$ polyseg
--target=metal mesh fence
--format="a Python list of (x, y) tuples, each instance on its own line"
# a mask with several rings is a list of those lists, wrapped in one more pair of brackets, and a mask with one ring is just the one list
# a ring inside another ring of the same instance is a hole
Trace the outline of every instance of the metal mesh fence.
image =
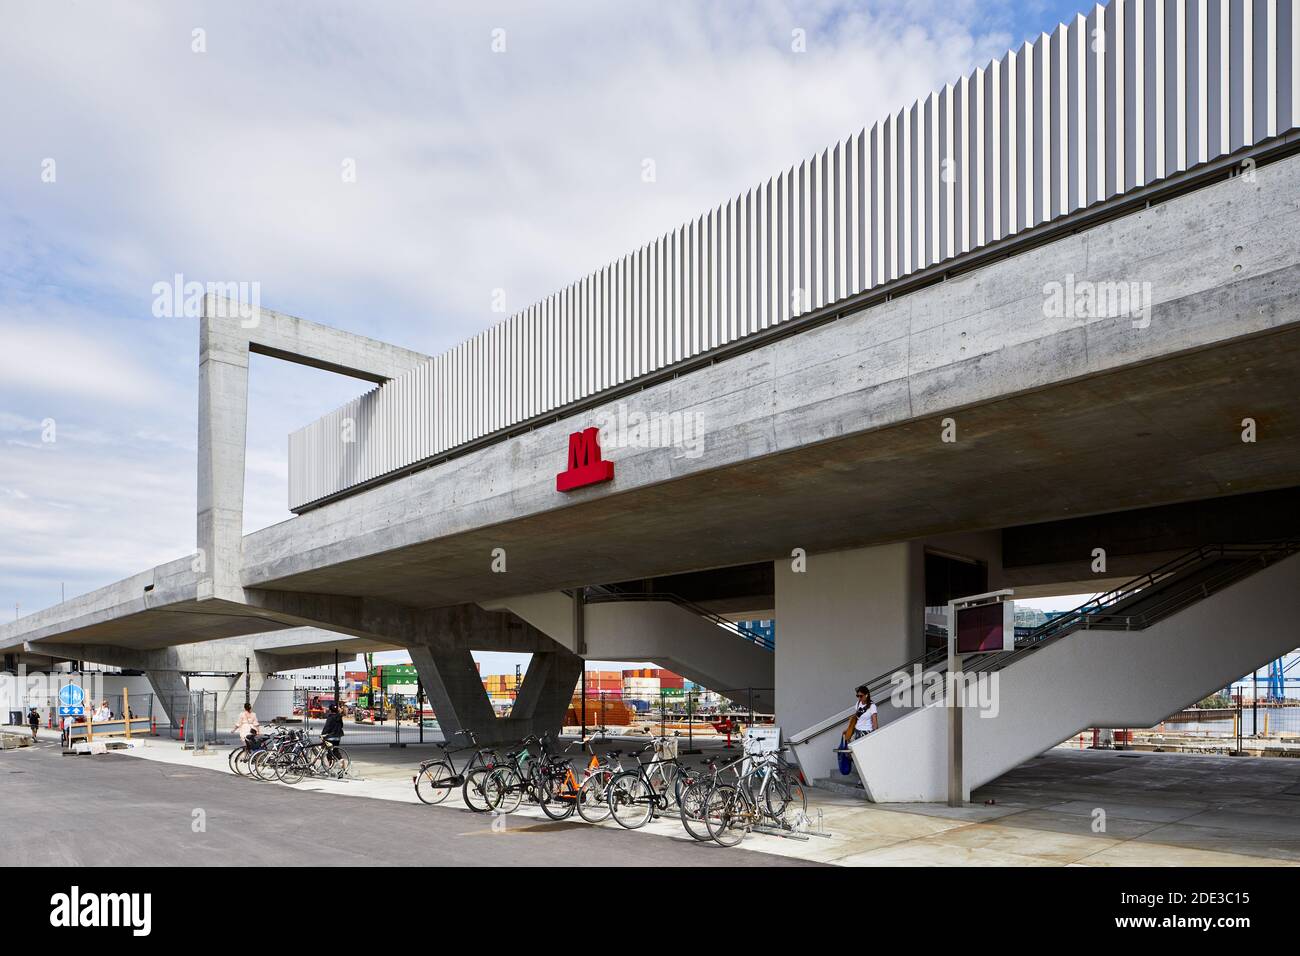
[(1132, 747), (1170, 751), (1225, 753), (1236, 751), (1291, 751), (1300, 740), (1300, 700), (1292, 699), (1279, 700), (1243, 698), (1236, 696), (1206, 700), (1173, 714), (1151, 728), (1088, 728), (1061, 745), (1081, 749), (1121, 749)]
[(722, 691), (660, 687), (657, 691), (643, 694), (589, 691), (584, 702), (579, 689), (565, 719), (565, 732), (606, 735), (628, 734), (678, 738), (681, 752), (693, 752), (699, 743), (737, 738), (747, 727), (773, 723), (774, 688), (735, 688)]

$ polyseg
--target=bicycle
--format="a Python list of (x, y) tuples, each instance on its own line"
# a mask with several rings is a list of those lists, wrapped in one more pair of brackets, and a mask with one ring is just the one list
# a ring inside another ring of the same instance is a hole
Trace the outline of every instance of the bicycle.
[(310, 775), (340, 779), (345, 778), (350, 768), (350, 757), (340, 745), (329, 740), (324, 739), (307, 747), (309, 761), (308, 767)]
[(730, 847), (738, 845), (749, 831), (757, 826), (769, 825), (777, 829), (791, 830), (806, 817), (806, 795), (796, 770), (781, 759), (779, 752), (748, 755), (750, 765), (734, 784), (715, 784), (710, 790), (704, 806), (704, 819), (710, 837), (721, 846)]
[[(507, 763), (492, 770), (483, 781), (483, 791), (488, 810), (508, 814), (516, 811), (526, 797), (532, 803), (542, 804), (543, 798), (541, 766), (550, 760), (548, 753), (549, 740), (531, 735), (522, 741), (520, 750), (506, 754)], [(539, 755), (533, 755), (527, 747), (531, 744), (537, 744)]]
[(678, 802), (680, 819), (686, 832), (697, 841), (705, 842), (711, 839), (707, 829), (704, 811), (708, 795), (717, 782), (720, 775), (725, 772), (732, 772), (739, 780), (742, 765), (745, 759), (745, 754), (737, 754), (719, 765), (717, 757), (710, 757), (698, 768), (682, 768), (682, 787)]
[(594, 824), (602, 822), (610, 816), (611, 810), (608, 798), (609, 785), (613, 778), (624, 771), (621, 759), (624, 751), (616, 750), (606, 752), (603, 760), (598, 761), (597, 765), (591, 769), (579, 789), (577, 800), (577, 813), (584, 821)]
[[(539, 769), (542, 777), (539, 786), (542, 796), (541, 806), (544, 813), (553, 820), (563, 820), (572, 815), (578, 806), (582, 783), (578, 779), (573, 769), (571, 760), (555, 754), (543, 762)], [(592, 751), (589, 741), (575, 741), (564, 748), (564, 754), (578, 743), (591, 756), (583, 773), (583, 782), (600, 768), (601, 762)]]
[[(492, 770), (499, 761), (496, 751), (479, 747), (475, 734), (469, 730), (463, 729), (453, 733), (449, 737), (464, 736), (469, 740), (469, 746), (454, 747), (445, 741), (438, 745), (442, 752), (441, 757), (423, 761), (413, 779), (413, 785), (418, 798), (427, 805), (437, 805), (444, 801), (454, 788), (466, 784), (466, 775), (479, 768)], [(474, 748), (474, 753), (460, 769), (456, 770), (453, 755)]]
[(642, 827), (658, 813), (665, 812), (671, 805), (679, 803), (681, 762), (676, 755), (676, 738), (657, 738), (641, 750), (641, 754), (653, 749), (655, 757), (643, 763), (637, 755), (637, 767), (615, 775), (609, 783), (607, 799), (614, 819), (625, 828), (634, 829)]
[(250, 753), (247, 763), (247, 774), (250, 778), (266, 781), (275, 780), (275, 762), (278, 758), (280, 751), (287, 747), (297, 732), (290, 730), (279, 730), (260, 741), (259, 747)]

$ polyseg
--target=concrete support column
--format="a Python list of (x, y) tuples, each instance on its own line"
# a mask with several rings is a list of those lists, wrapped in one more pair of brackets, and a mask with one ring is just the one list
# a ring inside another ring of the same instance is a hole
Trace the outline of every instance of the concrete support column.
[[(266, 675), (255, 667), (246, 675), (241, 672), (232, 677), (221, 678), (205, 677), (192, 679), (188, 689), (182, 670), (151, 668), (144, 671), (155, 697), (156, 712), (165, 716), (173, 726), (179, 726), (181, 718), (189, 716), (189, 690), (202, 690), (216, 695), (216, 731), (221, 734), (229, 734), (238, 721), (244, 705), (246, 681), (253, 710), (265, 721), (273, 716), (260, 706)], [(205, 707), (207, 715), (212, 713), (211, 704)]]
[(453, 732), (463, 729), (472, 730), (484, 744), (499, 742), (498, 720), (489, 701), (479, 673), (468, 649), (420, 644), (411, 644), (408, 649), (444, 736), (449, 738)]
[[(777, 628), (775, 673), (777, 724), (788, 734), (798, 733), (854, 702), (854, 687), (908, 660), (922, 650), (924, 629), (924, 560), (921, 542), (905, 542), (862, 549), (808, 555), (802, 571), (785, 559), (775, 564), (775, 597)], [(825, 776), (835, 764), (830, 742), (804, 763), (804, 771), (812, 777)]]
[(231, 335), (226, 326), (238, 326), (238, 319), (211, 316), (207, 307), (200, 326), (197, 513), (197, 552), (194, 565), (199, 575), (197, 595), (199, 599), (243, 600), (239, 578), (242, 554), (243, 514), (249, 352), (246, 336)]
[(557, 735), (562, 728), (566, 711), (570, 705), (584, 666), (583, 658), (563, 648), (551, 652), (533, 654), (512, 710), (511, 717), (504, 721), (517, 740), (532, 733)]

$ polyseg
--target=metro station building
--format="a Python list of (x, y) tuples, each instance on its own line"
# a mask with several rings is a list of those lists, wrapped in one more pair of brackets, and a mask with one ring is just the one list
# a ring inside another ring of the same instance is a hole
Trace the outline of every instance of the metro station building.
[[(251, 311), (209, 294), (198, 324), (200, 401), (195, 552), (0, 627), (0, 650), (14, 658), (90, 660), (143, 670), (159, 694), (176, 690), (187, 671), (235, 671), (256, 693), (267, 675), (373, 649), (408, 649), (442, 726), (504, 741), (559, 727), (585, 660), (652, 661), (714, 690), (757, 695), (813, 779), (828, 775), (856, 684), (870, 683), (880, 705), (881, 731), (852, 745), (858, 775), (875, 801), (944, 799), (944, 705), (894, 706), (893, 674), (943, 670), (927, 636), (927, 611), (958, 597), (1008, 588), (1018, 597), (1110, 592), (1090, 607), (1026, 634), (1014, 652), (970, 661), (971, 672), (998, 673), (997, 716), (965, 713), (966, 785), (973, 788), (1087, 727), (1145, 727), (1294, 647), (1300, 591), (1300, 108), (1299, 19), (1291, 4), (1145, 4), (1113, 0), (912, 103), (616, 259), (443, 354), (428, 356), (261, 307)], [(289, 436), (289, 521), (242, 534), (249, 354), (257, 353), (355, 376), (374, 388)], [(470, 654), (475, 649), (533, 654), (510, 718), (495, 717)], [(764, 646), (726, 621), (775, 619), (777, 640)]]

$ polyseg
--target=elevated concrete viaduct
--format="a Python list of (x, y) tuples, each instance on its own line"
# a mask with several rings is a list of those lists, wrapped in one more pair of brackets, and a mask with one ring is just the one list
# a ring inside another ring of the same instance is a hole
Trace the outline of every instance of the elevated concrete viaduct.
[[(653, 656), (713, 683), (762, 680), (770, 665), (778, 720), (788, 732), (823, 724), (859, 683), (923, 652), (925, 607), (943, 598), (1011, 585), (1033, 593), (1101, 587), (1182, 548), (1286, 533), (1267, 518), (1300, 484), (1300, 106), (1293, 17), (1248, 40), (1226, 37), (1211, 69), (1276, 71), (1250, 88), (1194, 73), (1164, 87), (1162, 111), (1091, 94), (1066, 51), (1107, 49), (1111, 64), (1145, 78), (1148, 50), (1115, 23), (1137, 9), (1124, 3), (1097, 10), (658, 240), (443, 355), (430, 358), (271, 312), (252, 318), (215, 296), (205, 300), (201, 336), (197, 553), (0, 627), (0, 649), (52, 654), (71, 647), (163, 649), (306, 626), (410, 649), (442, 718), (502, 738), (556, 726), (585, 656)], [(290, 437), (290, 505), (297, 518), (241, 536), (248, 353), (259, 352), (358, 375), (379, 387)], [(581, 639), (567, 610), (574, 589), (650, 580), (698, 587), (691, 600), (721, 614), (772, 611), (779, 625), (774, 654), (718, 640), (721, 629), (662, 601), (606, 602), (588, 607)], [(700, 445), (636, 440), (608, 428), (602, 449), (610, 480), (561, 491), (572, 436), (630, 416), (701, 423)], [(535, 654), (511, 725), (492, 721), (469, 652), (513, 648)], [(971, 151), (953, 109), (994, 88), (1022, 92), (976, 115), (992, 152), (945, 177), (944, 150)], [(1246, 642), (1204, 672), (1244, 666), (1265, 644)], [(1208, 606), (1161, 622), (1160, 640), (1213, 610)], [(1108, 550), (1106, 574), (1092, 572), (1093, 549)], [(1093, 137), (1087, 116), (1124, 137)], [(1085, 42), (1112, 29), (1114, 46)], [(1057, 691), (1079, 689), (1060, 674)]]
[[(440, 607), (492, 602), (583, 585), (776, 559), (776, 608), (785, 647), (797, 656), (805, 626), (822, 642), (825, 623), (782, 608), (782, 584), (817, 580), (789, 576), (792, 551), (819, 553), (872, 546), (893, 571), (867, 561), (862, 573), (903, 582), (929, 537), (1300, 485), (1300, 421), (1293, 384), (1300, 375), (1300, 236), (1292, 226), (1300, 212), (1300, 159), (1259, 167), (1253, 186), (1232, 179), (770, 345), (641, 393), (640, 403), (649, 413), (694, 408), (710, 423), (707, 455), (690, 460), (671, 448), (610, 447), (616, 480), (564, 497), (553, 490), (568, 432), (590, 420), (562, 421), (341, 500), (243, 538), (238, 590), (218, 572), (235, 553), (226, 546), (213, 567), (188, 557), (0, 628), (0, 645), (48, 649), (62, 642), (153, 648), (308, 624), (401, 643), (400, 636), (361, 622), (365, 600), (412, 615)], [(1135, 328), (1131, 318), (1044, 318), (1042, 277), (1074, 270), (1081, 279), (1158, 277), (1148, 328)], [(888, 620), (898, 636), (862, 659), (863, 672), (897, 659), (919, 632), (913, 600), (904, 631), (902, 611), (884, 617), (864, 606), (835, 620)], [(827, 678), (793, 690), (796, 701), (844, 691), (827, 658)], [(1242, 442), (1244, 418), (1259, 422), (1259, 441)], [(506, 573), (493, 573), (492, 555), (499, 547), (507, 557)], [(943, 441), (945, 417), (955, 424), (955, 442)], [(775, 683), (784, 683), (779, 650)]]

